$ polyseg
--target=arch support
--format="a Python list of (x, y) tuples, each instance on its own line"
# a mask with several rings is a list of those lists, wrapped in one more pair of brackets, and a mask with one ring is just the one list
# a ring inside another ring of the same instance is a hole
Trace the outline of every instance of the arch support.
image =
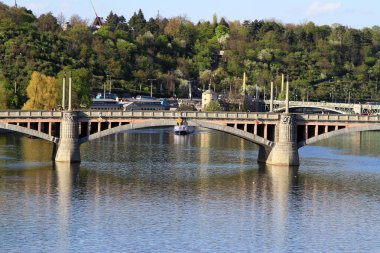
[(78, 137), (79, 135), (79, 126), (78, 117), (75, 113), (71, 112), (64, 112), (63, 115), (63, 120), (61, 126), (60, 132), (61, 134), (59, 142), (56, 148), (56, 154), (53, 153), (53, 157), (55, 157), (55, 162), (66, 162), (73, 163), (81, 161), (80, 156), (80, 145)]
[(297, 139), (297, 127), (295, 115), (287, 114), (283, 114), (280, 119), (279, 126), (279, 139), (271, 150), (262, 150), (260, 155), (263, 157), (267, 156), (266, 164), (276, 165), (299, 166), (299, 157)]

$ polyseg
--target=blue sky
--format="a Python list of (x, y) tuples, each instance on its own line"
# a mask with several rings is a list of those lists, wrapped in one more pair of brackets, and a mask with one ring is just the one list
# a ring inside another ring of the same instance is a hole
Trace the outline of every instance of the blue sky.
[[(228, 21), (237, 20), (274, 19), (286, 23), (300, 24), (311, 21), (319, 25), (338, 23), (347, 26), (356, 28), (371, 27), (375, 25), (380, 25), (380, 15), (377, 13), (380, 9), (380, 0), (374, 0), (266, 0), (188, 0), (184, 1), (178, 0), (103, 0), (92, 0), (96, 10), (99, 16), (106, 17), (112, 11), (118, 15), (122, 15), (128, 20), (135, 11), (142, 9), (146, 19), (157, 16), (158, 11), (162, 17), (186, 16), (194, 22), (201, 20), (212, 20), (213, 13), (220, 17), (225, 17)], [(56, 16), (61, 13), (68, 19), (75, 14), (92, 21), (94, 14), (89, 0), (16, 0), (18, 5), (26, 7), (34, 12), (37, 16), (43, 13), (51, 12)], [(15, 5), (15, 0), (0, 0), (7, 5)]]

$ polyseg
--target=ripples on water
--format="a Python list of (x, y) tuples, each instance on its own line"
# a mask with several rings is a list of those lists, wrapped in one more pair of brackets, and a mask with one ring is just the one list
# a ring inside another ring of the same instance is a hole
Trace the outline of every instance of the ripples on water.
[(301, 149), (301, 167), (288, 169), (273, 167), (262, 168), (256, 162), (258, 151), (255, 145), (235, 137), (214, 131), (200, 130), (190, 136), (174, 136), (169, 129), (150, 129), (119, 134), (87, 143), (81, 147), (82, 164), (73, 166), (58, 163), (53, 169), (50, 162), (52, 145), (44, 141), (17, 136), (0, 137), (0, 252), (376, 252), (380, 251), (380, 241), (377, 234), (380, 228), (380, 219), (378, 213), (380, 206), (380, 147), (373, 139), (380, 137), (379, 133), (373, 132), (328, 140), (319, 144)]

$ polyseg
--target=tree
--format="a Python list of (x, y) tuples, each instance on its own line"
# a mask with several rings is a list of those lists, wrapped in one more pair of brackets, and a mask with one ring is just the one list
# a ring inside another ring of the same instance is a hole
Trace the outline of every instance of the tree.
[(205, 106), (204, 110), (210, 112), (221, 111), (221, 107), (218, 101), (211, 101)]
[(32, 110), (36, 109), (43, 110), (49, 110), (56, 107), (58, 99), (58, 88), (55, 80), (53, 77), (49, 77), (37, 72), (33, 72), (31, 79), (27, 88), (27, 95), (29, 99), (25, 105), (22, 109), (25, 110)]
[(223, 36), (224, 36), (229, 33), (229, 28), (227, 26), (223, 25), (218, 25), (215, 30), (215, 34), (218, 39), (222, 37)]
[(133, 28), (133, 35), (134, 37), (138, 35), (140, 35), (144, 33), (146, 28), (146, 20), (143, 13), (141, 9), (140, 9), (136, 15), (136, 11), (134, 14), (130, 19), (128, 23), (129, 26), (132, 30)]
[(126, 18), (125, 20), (124, 16), (119, 16), (111, 11), (107, 18), (106, 19), (106, 25), (110, 27), (110, 30), (114, 32), (117, 29), (123, 29), (123, 30), (127, 29)]
[(39, 31), (44, 32), (54, 32), (58, 31), (59, 27), (57, 18), (54, 17), (51, 12), (50, 12), (46, 14), (42, 14), (38, 19), (38, 27)]
[(6, 87), (6, 81), (1, 72), (0, 74), (0, 109), (8, 109), (9, 100), (10, 92)]
[(90, 84), (92, 79), (92, 74), (90, 70), (85, 68), (80, 68), (72, 71), (73, 93), (73, 98), (72, 105), (77, 108), (83, 107), (87, 107), (91, 105), (91, 99), (90, 95), (92, 87), (88, 84)]

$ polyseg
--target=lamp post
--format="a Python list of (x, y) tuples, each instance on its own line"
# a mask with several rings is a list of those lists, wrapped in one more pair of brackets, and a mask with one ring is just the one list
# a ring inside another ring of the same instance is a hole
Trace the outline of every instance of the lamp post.
[(109, 82), (110, 87), (109, 92), (109, 94), (111, 94), (112, 88), (111, 75), (107, 75), (107, 79)]
[(350, 95), (350, 90), (348, 90), (348, 102), (350, 105), (350, 97), (351, 93)]
[(189, 99), (192, 100), (192, 90), (191, 83), (193, 80), (194, 79), (189, 79), (189, 83), (188, 81), (189, 85)]
[(63, 80), (62, 93), (62, 110), (65, 110), (65, 97), (66, 93), (65, 95), (66, 89), (66, 72), (64, 72)]
[(155, 79), (149, 79), (147, 80), (151, 82), (151, 87), (150, 96), (153, 97), (152, 95), (152, 91), (153, 81), (157, 80)]

